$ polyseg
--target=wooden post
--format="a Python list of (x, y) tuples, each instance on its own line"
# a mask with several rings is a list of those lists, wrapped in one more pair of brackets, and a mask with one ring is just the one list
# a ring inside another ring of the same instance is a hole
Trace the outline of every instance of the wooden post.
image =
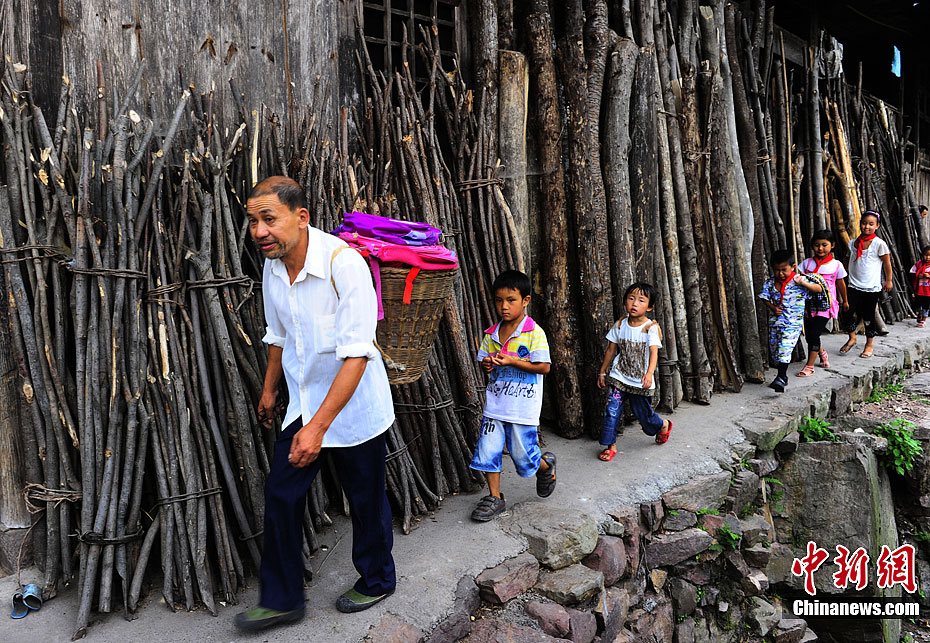
[(532, 266), (527, 182), (526, 177), (526, 134), (528, 89), (529, 79), (526, 58), (519, 52), (500, 50), (499, 125), (499, 154), (503, 166), (500, 174), (504, 180), (503, 193), (512, 213), (517, 231), (515, 241), (517, 254), (529, 275)]

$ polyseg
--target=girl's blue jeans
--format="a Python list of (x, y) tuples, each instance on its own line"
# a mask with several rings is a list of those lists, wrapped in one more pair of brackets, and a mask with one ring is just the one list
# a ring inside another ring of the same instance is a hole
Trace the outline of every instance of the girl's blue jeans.
[(629, 400), (631, 409), (641, 426), (644, 433), (650, 436), (655, 436), (661, 431), (664, 423), (663, 419), (654, 411), (649, 397), (629, 393), (622, 391), (616, 387), (611, 387), (606, 406), (600, 441), (601, 446), (610, 446), (617, 441), (618, 433), (622, 434), (622, 428), (621, 424), (624, 398)]

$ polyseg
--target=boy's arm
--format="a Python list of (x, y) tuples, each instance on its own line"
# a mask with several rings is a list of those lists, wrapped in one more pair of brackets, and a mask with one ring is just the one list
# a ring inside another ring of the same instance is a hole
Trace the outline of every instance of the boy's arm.
[(606, 351), (598, 372), (598, 386), (602, 389), (606, 384), (606, 377), (610, 369), (610, 367), (617, 352), (617, 344), (609, 341)]
[(644, 389), (648, 389), (652, 386), (654, 374), (657, 366), (659, 346), (657, 345), (649, 345), (649, 364), (645, 376), (643, 377), (642, 384)]
[(879, 257), (882, 261), (884, 274), (885, 275), (884, 288), (885, 291), (891, 291), (893, 287), (893, 279), (892, 266), (890, 258), (890, 254), (886, 254)]
[(810, 291), (820, 293), (823, 289), (822, 285), (807, 278), (801, 275), (797, 275), (794, 282)]

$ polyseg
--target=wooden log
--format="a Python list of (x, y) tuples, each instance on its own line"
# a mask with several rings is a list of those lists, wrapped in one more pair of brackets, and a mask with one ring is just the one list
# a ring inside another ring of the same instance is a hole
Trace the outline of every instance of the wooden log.
[(679, 369), (683, 382), (685, 393), (689, 400), (701, 403), (709, 403), (712, 392), (712, 383), (703, 330), (699, 271), (690, 208), (691, 201), (684, 164), (684, 156), (678, 104), (673, 90), (665, 25), (668, 17), (664, 0), (660, 0), (654, 29), (660, 80), (668, 138), (672, 177), (676, 205), (677, 241), (678, 245), (676, 249), (669, 248), (670, 255), (680, 255), (680, 263), (687, 332), (687, 338), (682, 338), (682, 343), (688, 342), (689, 352), (683, 352)]
[[(582, 381), (595, 383), (603, 348), (600, 338), (613, 321), (609, 274), (603, 269), (608, 260), (606, 214), (606, 209), (597, 210), (596, 204), (603, 201), (603, 186), (593, 152), (598, 149), (598, 141), (592, 139), (593, 129), (588, 121), (589, 99), (587, 85), (587, 68), (582, 44), (584, 17), (580, 0), (570, 0), (565, 7), (565, 31), (557, 46), (561, 82), (564, 92), (567, 116), (568, 169), (567, 174), (573, 224), (576, 232), (576, 247), (581, 298), (581, 313)], [(590, 431), (596, 431), (601, 418), (600, 395), (595, 386), (584, 386), (581, 390), (586, 423)], [(598, 185), (602, 194), (598, 198)]]
[(498, 142), (504, 183), (502, 189), (504, 199), (512, 215), (516, 231), (514, 238), (517, 254), (530, 277), (529, 267), (533, 265), (530, 244), (530, 218), (526, 172), (526, 139), (527, 105), (529, 86), (528, 68), (525, 57), (519, 52), (500, 50), (500, 68)]
[(624, 38), (619, 40), (610, 55), (606, 90), (604, 123), (602, 141), (602, 158), (607, 206), (611, 280), (613, 290), (614, 316), (618, 318), (624, 315), (624, 293), (627, 286), (635, 281), (633, 265), (635, 255), (632, 232), (632, 202), (628, 159), (631, 145), (630, 130), (630, 103), (639, 49), (632, 40)]
[(561, 143), (562, 119), (559, 106), (559, 92), (552, 52), (552, 26), (547, 0), (535, 0), (533, 11), (526, 19), (527, 37), (530, 49), (531, 82), (535, 102), (534, 118), (538, 133), (537, 141), (542, 169), (546, 173), (540, 181), (540, 210), (547, 243), (543, 273), (546, 286), (544, 301), (550, 347), (553, 359), (552, 378), (555, 385), (559, 434), (565, 437), (578, 437), (584, 431), (584, 417), (577, 364), (575, 358), (580, 341), (572, 282), (569, 278), (569, 249), (571, 238), (568, 219), (564, 169), (562, 163), (563, 148)]

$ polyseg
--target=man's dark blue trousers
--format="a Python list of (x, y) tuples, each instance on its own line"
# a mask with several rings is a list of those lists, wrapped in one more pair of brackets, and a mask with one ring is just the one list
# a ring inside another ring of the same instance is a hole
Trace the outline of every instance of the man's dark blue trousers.
[(302, 420), (298, 419), (285, 428), (276, 441), (270, 471), (265, 490), (264, 546), (260, 573), (261, 589), (260, 606), (281, 611), (295, 610), (304, 606), (302, 545), (303, 541), (303, 515), (306, 508), (306, 495), (320, 468), (323, 455), (329, 455), (349, 504), (353, 527), (352, 559), (360, 577), (353, 589), (364, 595), (377, 596), (394, 591), (396, 583), (395, 567), (391, 552), (393, 544), (392, 516), (386, 493), (385, 477), (386, 438), (384, 433), (356, 446), (324, 448), (319, 458), (305, 468), (294, 467), (288, 461), (292, 438), (302, 426)]

